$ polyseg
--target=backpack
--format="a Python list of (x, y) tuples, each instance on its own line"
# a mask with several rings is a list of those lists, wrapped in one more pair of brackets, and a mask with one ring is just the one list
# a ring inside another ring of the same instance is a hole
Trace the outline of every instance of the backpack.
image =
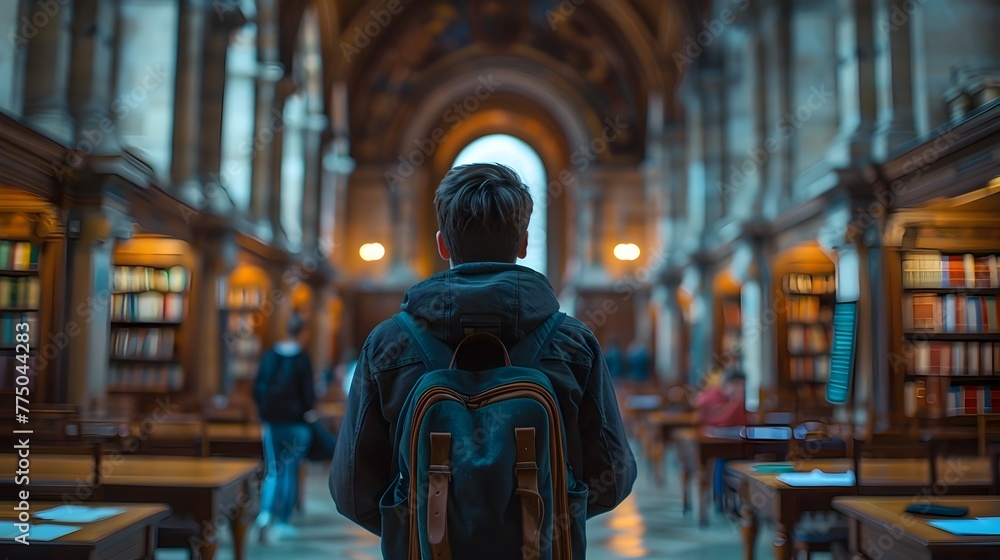
[[(401, 410), (393, 455), (398, 458), (399, 475), (380, 499), (383, 555), (388, 559), (431, 560), (485, 558), (567, 560), (584, 557), (587, 487), (574, 480), (565, 453), (565, 437), (559, 405), (549, 377), (538, 369), (543, 352), (557, 332), (566, 314), (556, 313), (507, 352), (500, 338), (482, 331), (465, 337), (454, 352), (404, 312), (394, 317), (420, 355), (428, 370), (411, 390)], [(503, 366), (485, 369), (468, 367), (467, 353), (479, 349), (473, 357), (479, 360), (491, 350), (503, 358)], [(465, 369), (454, 368), (465, 362)]]

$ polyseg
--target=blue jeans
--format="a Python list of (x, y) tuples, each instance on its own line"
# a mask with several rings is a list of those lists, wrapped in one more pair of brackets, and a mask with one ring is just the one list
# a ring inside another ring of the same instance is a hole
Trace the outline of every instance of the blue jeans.
[(304, 423), (263, 423), (263, 449), (266, 472), (262, 486), (260, 515), (265, 524), (277, 518), (278, 522), (287, 523), (290, 519), (298, 497), (299, 475), (299, 464), (309, 450), (312, 434), (310, 427)]

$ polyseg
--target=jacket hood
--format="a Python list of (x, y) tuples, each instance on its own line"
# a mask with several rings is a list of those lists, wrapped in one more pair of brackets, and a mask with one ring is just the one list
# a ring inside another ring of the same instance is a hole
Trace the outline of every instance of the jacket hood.
[(502, 340), (508, 345), (520, 339), (559, 310), (559, 303), (552, 287), (545, 276), (529, 268), (509, 263), (466, 263), (437, 274), (411, 287), (404, 296), (401, 310), (409, 313), (416, 319), (425, 321), (430, 334), (452, 346), (456, 345), (464, 338), (463, 317), (467, 326), (473, 323), (499, 326)]

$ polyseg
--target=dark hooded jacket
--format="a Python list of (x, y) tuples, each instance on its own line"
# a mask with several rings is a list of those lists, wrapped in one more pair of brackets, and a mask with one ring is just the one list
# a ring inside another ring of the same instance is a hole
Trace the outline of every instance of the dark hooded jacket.
[[(401, 422), (400, 411), (409, 392), (426, 369), (418, 354), (393, 320), (384, 321), (373, 330), (361, 351), (331, 469), (330, 490), (340, 512), (373, 533), (381, 535), (380, 498), (398, 474), (398, 459), (392, 456), (396, 430)], [(566, 431), (568, 458), (575, 478), (589, 484), (588, 517), (614, 509), (630, 492), (636, 476), (635, 461), (627, 442), (610, 376), (601, 350), (593, 333), (581, 322), (568, 316), (543, 357), (540, 369), (550, 377), (557, 394)], [(508, 348), (560, 309), (552, 287), (543, 275), (520, 265), (500, 263), (467, 263), (433, 276), (409, 289), (400, 308), (426, 323), (429, 332), (453, 348), (462, 340), (461, 316), (474, 315), (501, 315), (501, 338)]]

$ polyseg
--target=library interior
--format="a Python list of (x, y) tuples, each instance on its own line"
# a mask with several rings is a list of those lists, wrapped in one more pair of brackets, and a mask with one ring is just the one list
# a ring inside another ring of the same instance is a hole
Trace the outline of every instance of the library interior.
[[(628, 438), (616, 462), (638, 471), (630, 492), (585, 522), (586, 558), (671, 558), (1000, 559), (1000, 2), (990, 0), (186, 0), (12, 0), (0, 2), (0, 532), (0, 555), (12, 558), (173, 559), (393, 558), (379, 536), (352, 517), (354, 506), (394, 496), (341, 497), (335, 481), (398, 470), (394, 453), (409, 418), (383, 416), (389, 447), (378, 457), (353, 452), (377, 444), (360, 427), (388, 376), (372, 358), (375, 335), (428, 278), (440, 283), (439, 313), (460, 314), (456, 292), (470, 266), (440, 256), (438, 187), (455, 166), (496, 162), (513, 168), (533, 202), (523, 256), (476, 301), (538, 314), (522, 290), (537, 283), (574, 328), (600, 345), (582, 375), (565, 431), (584, 430), (586, 410)], [(524, 558), (583, 558), (583, 544), (560, 539), (558, 512), (546, 512), (537, 529), (544, 546)], [(412, 560), (440, 553), (423, 496), (408, 505)], [(462, 332), (529, 338), (507, 315), (461, 316)], [(530, 528), (520, 466), (510, 471), (512, 518)], [(289, 401), (278, 385), (293, 376), (306, 379)], [(591, 407), (592, 387), (605, 385), (613, 398)], [(461, 515), (451, 515), (444, 536), (461, 534)], [(581, 476), (596, 500), (601, 478)], [(295, 421), (276, 418), (301, 403)]]

